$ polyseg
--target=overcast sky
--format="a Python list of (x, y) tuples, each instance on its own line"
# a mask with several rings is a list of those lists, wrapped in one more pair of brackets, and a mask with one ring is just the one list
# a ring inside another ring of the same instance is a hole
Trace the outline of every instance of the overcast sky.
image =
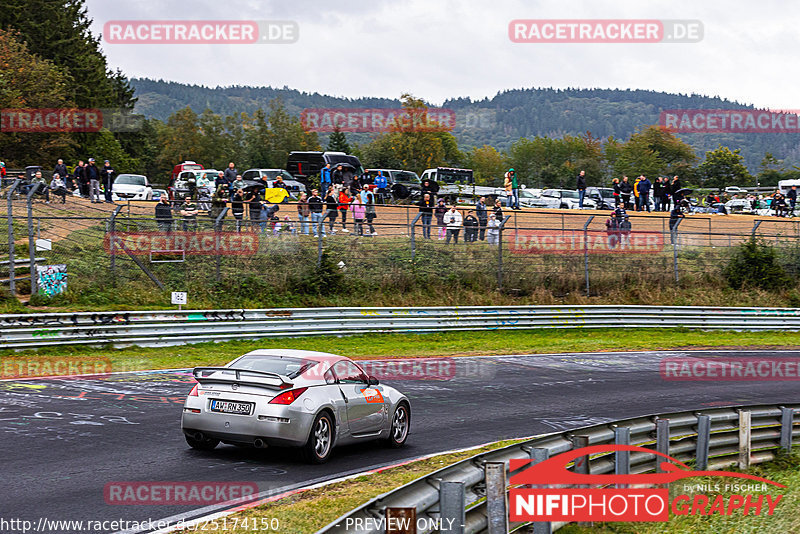
[[(212, 86), (225, 85), (285, 86), (303, 91), (349, 97), (374, 96), (395, 98), (406, 91), (437, 105), (450, 96), (490, 97), (505, 89), (534, 87), (633, 88), (719, 96), (762, 107), (800, 109), (800, 74), (796, 68), (800, 3), (770, 0), (651, 0), (645, 1), (563, 0), (492, 0), (488, 1), (420, 0), (160, 0), (87, 0), (96, 33), (110, 20), (292, 20), (299, 25), (299, 40), (293, 44), (188, 44), (176, 45), (102, 44), (112, 66), (121, 68), (128, 77), (145, 77)], [(508, 38), (508, 24), (513, 19), (697, 19), (703, 22), (704, 38), (700, 43), (616, 44), (516, 44)]]

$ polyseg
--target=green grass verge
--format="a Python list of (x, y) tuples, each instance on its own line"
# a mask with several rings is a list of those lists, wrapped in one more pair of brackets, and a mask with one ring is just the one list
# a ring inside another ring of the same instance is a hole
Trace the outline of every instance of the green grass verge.
[[(778, 503), (773, 516), (733, 514), (728, 516), (672, 515), (669, 521), (664, 523), (599, 523), (591, 527), (579, 527), (571, 524), (558, 532), (565, 534), (675, 534), (679, 533), (706, 534), (738, 534), (742, 533), (777, 534), (795, 533), (800, 532), (800, 515), (797, 510), (800, 505), (800, 454), (796, 451), (791, 455), (780, 457), (775, 461), (754, 467), (746, 472), (787, 485), (786, 489), (768, 486), (767, 494), (775, 496), (783, 494), (783, 499)], [(717, 484), (724, 489), (726, 483), (731, 483), (730, 479), (726, 480), (720, 477), (703, 477), (686, 480), (685, 484)], [(677, 482), (670, 485), (670, 499), (684, 493), (693, 495), (683, 491), (684, 482)], [(729, 496), (734, 492), (723, 491), (718, 494)]]
[(800, 348), (800, 332), (743, 332), (687, 330), (683, 329), (607, 328), (602, 329), (556, 329), (459, 332), (447, 332), (424, 334), (377, 334), (337, 337), (274, 338), (251, 341), (236, 341), (153, 348), (134, 347), (121, 349), (82, 346), (47, 348), (22, 352), (0, 351), (0, 364), (2, 358), (49, 360), (57, 360), (65, 357), (84, 356), (109, 360), (114, 371), (187, 367), (223, 364), (251, 350), (262, 348), (282, 348), (316, 350), (336, 353), (356, 359), (449, 356), (468, 356), (531, 353), (584, 352), (626, 350), (642, 350), (696, 348)]

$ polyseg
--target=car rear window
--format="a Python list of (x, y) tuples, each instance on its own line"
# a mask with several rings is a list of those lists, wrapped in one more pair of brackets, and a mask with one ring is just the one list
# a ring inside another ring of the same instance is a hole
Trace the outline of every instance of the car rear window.
[(243, 369), (274, 373), (286, 376), (293, 379), (319, 363), (316, 361), (307, 359), (266, 355), (251, 355), (244, 356), (235, 362), (231, 367), (238, 369)]

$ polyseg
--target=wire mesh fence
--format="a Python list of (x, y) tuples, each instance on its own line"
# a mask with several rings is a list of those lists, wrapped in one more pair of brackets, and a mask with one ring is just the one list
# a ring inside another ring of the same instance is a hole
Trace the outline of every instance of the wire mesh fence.
[(66, 286), (91, 301), (91, 295), (133, 284), (140, 291), (172, 291), (306, 293), (324, 293), (344, 283), (353, 291), (365, 292), (378, 288), (400, 292), (437, 283), (487, 290), (501, 289), (521, 296), (545, 287), (556, 295), (577, 292), (599, 295), (637, 279), (657, 286), (718, 278), (736, 246), (754, 237), (775, 246), (788, 273), (798, 276), (800, 225), (796, 220), (725, 215), (689, 215), (677, 221), (665, 213), (629, 214), (630, 228), (608, 228), (608, 213), (573, 210), (488, 210), (486, 219), (477, 217), (473, 207), (459, 206), (462, 222), (457, 231), (448, 232), (441, 213), (429, 213), (413, 205), (380, 205), (370, 215), (350, 208), (302, 214), (306, 208), (288, 202), (255, 210), (228, 205), (214, 209), (205, 205), (193, 216), (182, 214), (180, 205), (171, 206), (169, 218), (156, 218), (154, 202), (94, 204), (77, 197), (49, 199), (17, 193), (2, 199), (4, 238), (0, 239), (2, 282), (19, 294), (55, 295)]

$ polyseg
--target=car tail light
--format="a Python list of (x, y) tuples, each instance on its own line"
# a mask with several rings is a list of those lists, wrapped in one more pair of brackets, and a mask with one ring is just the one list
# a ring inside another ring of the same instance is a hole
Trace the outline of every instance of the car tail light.
[(198, 388), (199, 384), (196, 384), (191, 391), (190, 390), (189, 396), (198, 396)]
[(288, 405), (292, 403), (308, 388), (304, 387), (287, 391), (282, 393), (271, 400), (269, 404), (275, 404)]

